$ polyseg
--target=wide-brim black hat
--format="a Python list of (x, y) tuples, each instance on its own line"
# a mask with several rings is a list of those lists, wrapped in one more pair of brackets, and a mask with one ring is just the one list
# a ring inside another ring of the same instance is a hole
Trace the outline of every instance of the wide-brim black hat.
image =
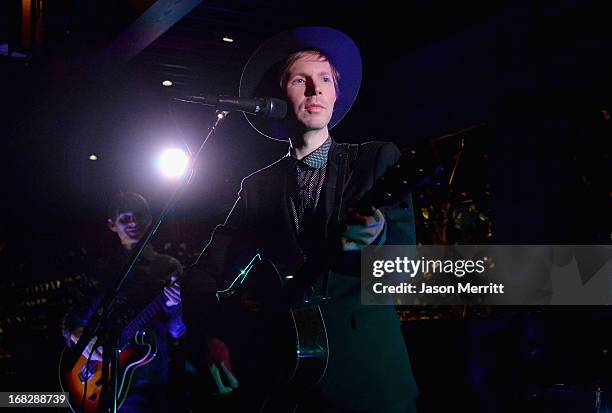
[[(239, 90), (239, 96), (244, 97), (271, 97), (287, 100), (280, 87), (280, 71), (284, 62), (293, 53), (303, 50), (316, 50), (322, 52), (336, 68), (340, 75), (339, 90), (332, 117), (328, 125), (330, 129), (337, 125), (348, 112), (356, 98), (361, 84), (362, 72), (361, 58), (358, 48), (351, 38), (336, 29), (325, 27), (303, 27), (283, 32), (269, 39), (256, 50), (245, 66), (242, 73)], [(254, 129), (269, 138), (284, 141), (288, 140), (289, 132), (284, 121), (268, 119), (245, 114), (246, 118)]]

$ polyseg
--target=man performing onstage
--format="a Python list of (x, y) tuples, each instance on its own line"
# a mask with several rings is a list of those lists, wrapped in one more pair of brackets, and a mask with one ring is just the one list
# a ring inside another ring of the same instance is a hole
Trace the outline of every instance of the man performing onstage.
[[(258, 411), (262, 400), (266, 411), (296, 412), (414, 412), (418, 392), (400, 328), (399, 318), (393, 306), (365, 306), (360, 303), (360, 250), (369, 245), (411, 245), (415, 243), (413, 211), (392, 206), (378, 209), (369, 214), (360, 215), (351, 207), (400, 156), (395, 144), (378, 142), (350, 145), (337, 143), (328, 133), (346, 114), (356, 98), (361, 80), (361, 56), (354, 42), (344, 34), (332, 28), (308, 27), (282, 33), (265, 42), (249, 60), (242, 74), (239, 94), (244, 97), (269, 96), (285, 99), (288, 103), (288, 116), (283, 122), (249, 117), (250, 124), (259, 132), (270, 138), (288, 141), (290, 146), (287, 156), (245, 178), (237, 200), (225, 223), (216, 230), (202, 260), (202, 271), (218, 280), (220, 287), (257, 252), (274, 263), (282, 275), (295, 278), (290, 290), (297, 291), (302, 304), (306, 299), (319, 302), (326, 326), (329, 349), (327, 367), (322, 379), (310, 388), (288, 393), (261, 372), (237, 371), (245, 406), (242, 411)], [(186, 320), (190, 329), (197, 330), (202, 315), (185, 296)], [(246, 359), (256, 355), (257, 347), (254, 343), (252, 348), (235, 349)], [(190, 294), (199, 290), (198, 278), (188, 278)], [(316, 269), (315, 273), (299, 270), (303, 265)], [(263, 370), (275, 368), (272, 359)], [(257, 286), (257, 278), (250, 281)], [(295, 296), (289, 300), (295, 305)]]
[[(182, 336), (186, 330), (181, 313), (181, 291), (178, 283), (170, 284), (182, 271), (181, 264), (175, 258), (157, 253), (152, 246), (148, 244), (120, 294), (118, 303), (123, 327), (164, 292), (162, 310), (146, 326), (148, 334), (154, 333), (157, 344), (157, 354), (150, 363), (136, 369), (127, 397), (120, 409), (121, 412), (167, 412), (166, 387), (168, 378), (169, 340), (176, 339)], [(121, 245), (117, 252), (99, 265), (90, 281), (88, 291), (82, 291), (81, 295), (64, 319), (63, 332), (69, 346), (73, 345), (81, 334), (101, 296), (104, 291), (111, 286), (122, 267), (128, 259), (131, 251), (146, 233), (151, 223), (151, 214), (146, 200), (138, 193), (118, 193), (109, 205), (107, 225), (109, 229), (117, 234)], [(96, 351), (92, 356), (92, 360), (101, 360), (101, 355)], [(83, 353), (89, 358), (89, 349)]]

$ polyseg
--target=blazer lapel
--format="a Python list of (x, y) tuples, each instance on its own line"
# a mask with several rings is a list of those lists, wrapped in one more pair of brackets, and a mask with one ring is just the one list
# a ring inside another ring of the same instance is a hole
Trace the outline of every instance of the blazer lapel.
[(336, 199), (337, 195), (336, 192), (338, 184), (346, 186), (342, 188), (343, 192), (343, 196), (342, 203), (346, 202), (346, 191), (352, 176), (352, 172), (350, 167), (345, 172), (344, 182), (340, 183), (338, 181), (340, 170), (340, 165), (342, 161), (341, 155), (349, 156), (348, 146), (345, 144), (337, 144), (333, 140), (328, 159), (327, 172), (327, 186), (325, 194), (325, 233), (326, 239), (334, 235), (329, 233), (336, 226), (338, 218), (337, 214), (339, 213)]
[(324, 200), (325, 222), (325, 235), (328, 239), (330, 225), (333, 226), (335, 217), (332, 217), (334, 207), (339, 165), (338, 159), (338, 144), (333, 140), (329, 152), (326, 174), (326, 178), (327, 182)]

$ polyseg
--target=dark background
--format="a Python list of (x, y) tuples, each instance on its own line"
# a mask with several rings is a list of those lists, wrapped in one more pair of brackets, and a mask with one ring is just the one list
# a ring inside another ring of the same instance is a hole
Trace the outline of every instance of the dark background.
[[(162, 177), (153, 164), (160, 151), (170, 145), (195, 148), (215, 117), (211, 110), (171, 101), (171, 97), (202, 93), (237, 95), (242, 66), (260, 43), (281, 30), (304, 25), (333, 26), (354, 38), (362, 53), (364, 78), (360, 95), (349, 115), (331, 132), (338, 141), (391, 140), (405, 150), (415, 147), (449, 167), (455, 164), (461, 140), (465, 143), (453, 186), (418, 199), (416, 205), (433, 211), (446, 201), (457, 211), (467, 199), (491, 226), (484, 229), (463, 220), (447, 242), (483, 241), (499, 244), (610, 244), (612, 231), (611, 145), (612, 65), (610, 22), (602, 4), (587, 1), (531, 2), (407, 2), (403, 4), (360, 2), (195, 1), (190, 12), (178, 10), (191, 2), (43, 0), (41, 13), (29, 22), (24, 0), (0, 3), (0, 27), (2, 214), (0, 225), (0, 257), (2, 276), (0, 346), (1, 389), (56, 390), (53, 367), (62, 344), (57, 324), (91, 261), (116, 242), (105, 226), (106, 199), (119, 190), (142, 192), (157, 213), (176, 184)], [(461, 311), (451, 307), (416, 312), (401, 308), (407, 340), (422, 394), (421, 411), (444, 411), (459, 405), (484, 411), (500, 411), (511, 402), (534, 411), (564, 411), (556, 403), (571, 411), (589, 411), (571, 403), (591, 403), (598, 382), (609, 392), (609, 315), (603, 308), (516, 308)], [(242, 177), (285, 154), (287, 146), (258, 136), (239, 113), (233, 113), (210, 140), (189, 189), (160, 231), (155, 244), (188, 263), (232, 205)], [(436, 224), (420, 218), (418, 239), (427, 243)], [(175, 81), (172, 89), (160, 86), (165, 78)], [(222, 42), (223, 35), (235, 38), (233, 43)], [(87, 159), (94, 152), (98, 161)]]

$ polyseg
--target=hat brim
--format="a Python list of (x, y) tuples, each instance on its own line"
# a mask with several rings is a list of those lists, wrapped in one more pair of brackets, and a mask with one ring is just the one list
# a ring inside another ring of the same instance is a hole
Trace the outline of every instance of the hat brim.
[[(328, 125), (329, 130), (337, 125), (348, 112), (358, 95), (362, 77), (361, 55), (355, 43), (345, 34), (335, 29), (324, 27), (303, 27), (283, 32), (269, 39), (256, 50), (244, 67), (240, 82), (239, 93), (240, 97), (272, 97), (287, 100), (279, 84), (280, 69), (282, 65), (290, 54), (303, 50), (315, 49), (322, 52), (335, 67), (340, 74), (339, 90), (332, 117)], [(253, 128), (268, 138), (286, 142), (289, 138), (289, 132), (283, 120), (272, 120), (245, 114), (248, 121)]]

